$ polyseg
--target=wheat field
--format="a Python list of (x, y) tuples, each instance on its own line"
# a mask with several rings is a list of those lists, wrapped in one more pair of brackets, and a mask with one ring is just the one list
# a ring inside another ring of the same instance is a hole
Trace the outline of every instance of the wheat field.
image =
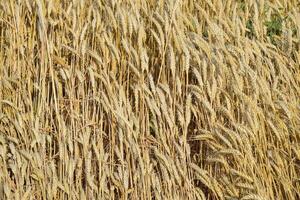
[(300, 200), (300, 4), (298, 0), (107, 0), (0, 0), (0, 199), (33, 200), (40, 199), (49, 200), (53, 199), (172, 200)]

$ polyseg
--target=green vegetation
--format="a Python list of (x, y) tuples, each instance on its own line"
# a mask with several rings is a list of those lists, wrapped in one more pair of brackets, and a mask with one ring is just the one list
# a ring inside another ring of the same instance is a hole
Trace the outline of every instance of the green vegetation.
[(267, 36), (270, 37), (272, 43), (275, 44), (276, 44), (275, 36), (280, 36), (282, 33), (282, 24), (284, 20), (285, 19), (278, 14), (278, 13), (271, 15), (271, 20), (264, 23), (267, 28)]

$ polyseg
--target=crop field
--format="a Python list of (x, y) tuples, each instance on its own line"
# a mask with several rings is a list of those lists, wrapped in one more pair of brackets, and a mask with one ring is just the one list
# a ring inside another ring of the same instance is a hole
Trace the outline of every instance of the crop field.
[(0, 200), (68, 200), (103, 200), (300, 200), (300, 0), (0, 0)]

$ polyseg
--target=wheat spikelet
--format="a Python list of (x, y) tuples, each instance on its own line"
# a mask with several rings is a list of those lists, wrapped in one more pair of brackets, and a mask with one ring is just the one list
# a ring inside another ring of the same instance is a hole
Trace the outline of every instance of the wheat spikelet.
[(238, 176), (251, 183), (253, 182), (253, 179), (249, 176), (245, 174), (242, 172), (238, 171), (234, 169), (230, 169), (231, 173)]
[(164, 32), (159, 22), (154, 18), (151, 19), (151, 20), (154, 24), (158, 31), (159, 35), (159, 39), (157, 38), (160, 42), (161, 47), (164, 47), (165, 45), (165, 39)]
[(250, 194), (248, 195), (247, 195), (241, 198), (243, 200), (264, 200), (266, 199), (258, 195), (254, 194)]
[(175, 79), (176, 67), (176, 63), (174, 51), (171, 45), (168, 48), (168, 63), (170, 64), (168, 64), (171, 70), (172, 78)]
[(161, 49), (163, 47), (159, 37), (156, 32), (152, 29), (150, 30), (152, 34), (152, 35), (157, 43), (159, 48)]
[(197, 79), (198, 83), (200, 86), (201, 87), (203, 87), (204, 84), (203, 83), (202, 78), (199, 72), (196, 68), (193, 68), (193, 72), (195, 75)]
[(149, 58), (147, 54), (147, 52), (144, 48), (143, 50), (142, 48), (141, 53), (142, 51), (140, 59), (141, 61), (141, 66), (142, 70), (148, 72), (149, 68), (148, 70), (149, 67), (148, 66)]
[(190, 64), (190, 58), (191, 60), (189, 51), (184, 45), (183, 47), (183, 51), (185, 56), (184, 59), (184, 68), (187, 74), (189, 72)]
[(124, 16), (124, 11), (123, 9), (119, 11), (120, 19), (120, 23), (122, 28), (122, 32), (126, 37), (128, 30), (127, 31), (128, 26), (128, 23), (126, 19), (126, 16)]
[(185, 121), (187, 125), (190, 123), (191, 117), (191, 103), (192, 99), (190, 94), (189, 94), (186, 101), (185, 117), (186, 120)]

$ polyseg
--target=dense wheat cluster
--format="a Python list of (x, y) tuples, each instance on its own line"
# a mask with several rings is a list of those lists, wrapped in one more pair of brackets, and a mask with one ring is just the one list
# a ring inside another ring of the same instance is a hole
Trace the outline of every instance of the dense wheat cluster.
[(300, 200), (300, 5), (298, 0), (107, 0), (0, 0), (0, 199), (49, 199), (180, 200), (193, 199), (230, 200)]

